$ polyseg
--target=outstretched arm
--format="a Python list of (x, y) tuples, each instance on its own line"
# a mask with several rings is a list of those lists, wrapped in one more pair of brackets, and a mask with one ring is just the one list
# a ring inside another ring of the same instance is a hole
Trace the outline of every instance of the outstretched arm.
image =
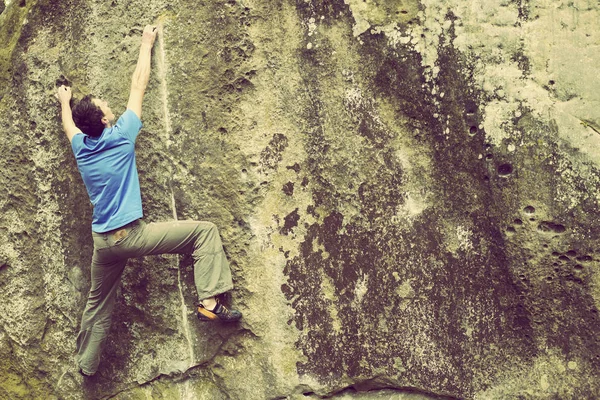
[(149, 79), (151, 67), (151, 52), (157, 33), (157, 26), (147, 25), (144, 29), (142, 39), (137, 65), (132, 78), (130, 94), (127, 106), (128, 109), (131, 109), (140, 119), (142, 112), (142, 104), (143, 98)]
[(71, 88), (67, 86), (62, 85), (58, 88), (58, 92), (57, 96), (60, 102), (61, 106), (61, 115), (63, 128), (66, 134), (69, 141), (72, 141), (73, 136), (82, 131), (77, 128), (73, 120), (71, 107), (70, 106), (70, 102), (72, 95)]

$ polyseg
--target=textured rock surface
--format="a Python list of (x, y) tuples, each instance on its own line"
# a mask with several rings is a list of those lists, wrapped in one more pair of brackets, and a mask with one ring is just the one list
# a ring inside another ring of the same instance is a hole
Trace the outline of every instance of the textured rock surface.
[[(2, 116), (0, 174), (0, 312), (0, 398), (235, 399), (358, 398), (575, 399), (600, 397), (600, 230), (598, 226), (600, 169), (600, 6), (597, 1), (391, 0), (89, 1), (13, 0), (0, 9), (0, 110)], [(90, 93), (107, 99), (116, 113), (123, 112), (144, 24), (161, 21), (137, 151), (146, 220), (203, 218), (219, 225), (237, 284), (231, 300), (246, 314), (243, 323), (234, 327), (205, 326), (195, 320), (190, 258), (169, 256), (132, 260), (125, 273), (111, 337), (98, 377), (84, 382), (74, 368), (73, 355), (77, 328), (89, 285), (91, 207), (59, 120), (54, 93), (57, 80), (67, 79), (78, 97)]]

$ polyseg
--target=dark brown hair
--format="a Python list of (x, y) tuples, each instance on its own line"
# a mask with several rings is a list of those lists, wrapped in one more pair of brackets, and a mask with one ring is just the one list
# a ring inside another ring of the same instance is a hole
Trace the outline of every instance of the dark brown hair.
[(98, 106), (91, 101), (95, 98), (91, 95), (88, 95), (81, 99), (73, 108), (73, 119), (77, 127), (85, 134), (91, 137), (100, 137), (105, 127), (101, 120), (104, 116), (104, 114)]

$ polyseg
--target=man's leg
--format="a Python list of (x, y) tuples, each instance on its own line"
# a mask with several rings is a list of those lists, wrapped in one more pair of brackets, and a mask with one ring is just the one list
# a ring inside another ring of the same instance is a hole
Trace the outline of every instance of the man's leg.
[(194, 276), (198, 299), (202, 301), (231, 290), (233, 286), (229, 264), (223, 249), (218, 230), (213, 223), (202, 221), (170, 221), (170, 222), (148, 223), (141, 222), (123, 242), (121, 246), (126, 257), (135, 257), (168, 253), (191, 253), (194, 260)]
[(97, 370), (100, 361), (100, 357), (110, 328), (112, 312), (114, 307), (116, 294), (127, 259), (120, 259), (112, 260), (112, 256), (106, 261), (107, 256), (102, 254), (111, 250), (103, 249), (99, 252), (95, 250), (92, 260), (91, 273), (91, 287), (87, 303), (82, 316), (80, 331), (77, 340), (77, 362), (82, 372), (86, 375), (93, 375)]

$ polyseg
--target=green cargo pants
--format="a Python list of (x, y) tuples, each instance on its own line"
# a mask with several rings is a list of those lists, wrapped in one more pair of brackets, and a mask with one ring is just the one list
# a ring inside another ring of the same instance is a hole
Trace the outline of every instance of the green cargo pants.
[(231, 290), (233, 286), (229, 264), (224, 253), (218, 230), (213, 223), (194, 221), (177, 221), (146, 224), (144, 221), (138, 220), (116, 230), (104, 233), (93, 233), (94, 249), (91, 268), (91, 286), (87, 303), (82, 318), (80, 330), (77, 340), (77, 363), (84, 373), (90, 375), (97, 371), (101, 355), (110, 327), (117, 289), (128, 258), (169, 253), (191, 253), (194, 261), (194, 278), (199, 301)]

